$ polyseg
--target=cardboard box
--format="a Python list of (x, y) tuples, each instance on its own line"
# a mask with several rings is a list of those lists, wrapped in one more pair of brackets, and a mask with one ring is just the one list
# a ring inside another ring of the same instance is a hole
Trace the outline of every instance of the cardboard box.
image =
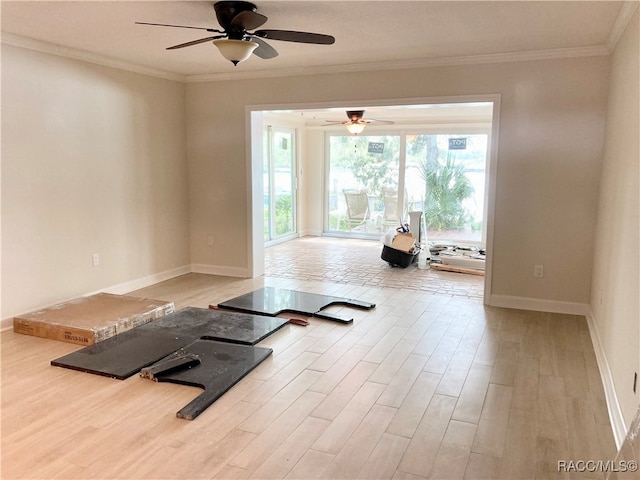
[(415, 239), (410, 233), (402, 234), (404, 233), (399, 233), (393, 238), (392, 242), (391, 247), (397, 250), (402, 251), (406, 253), (411, 253), (414, 248), (415, 244)]
[(103, 293), (79, 298), (41, 310), (14, 317), (13, 322), (13, 330), (17, 333), (35, 336), (88, 346), (102, 341), (115, 335), (169, 314), (175, 311), (174, 302)]

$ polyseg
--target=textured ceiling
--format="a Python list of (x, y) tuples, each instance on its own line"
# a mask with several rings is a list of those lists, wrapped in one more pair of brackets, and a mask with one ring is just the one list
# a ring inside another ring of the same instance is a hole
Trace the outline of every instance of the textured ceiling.
[(136, 25), (137, 21), (218, 28), (212, 1), (173, 1), (1, 1), (3, 42), (21, 45), (24, 39), (64, 52), (129, 64), (183, 77), (241, 73), (292, 72), (307, 69), (373, 68), (401, 63), (482, 55), (515, 54), (556, 50), (604, 47), (609, 42), (624, 2), (608, 1), (541, 1), (537, 2), (511, 1), (486, 2), (482, 1), (350, 1), (257, 1), (258, 12), (270, 18), (263, 28), (309, 31), (333, 35), (337, 41), (332, 47), (275, 41), (269, 43), (281, 53), (276, 59), (264, 60), (254, 56), (236, 67), (222, 57), (210, 42), (168, 52), (165, 47), (213, 35), (205, 31)]

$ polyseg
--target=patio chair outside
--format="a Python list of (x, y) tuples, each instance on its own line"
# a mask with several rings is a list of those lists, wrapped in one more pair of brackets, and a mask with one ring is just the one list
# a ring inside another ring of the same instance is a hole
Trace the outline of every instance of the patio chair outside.
[(383, 202), (384, 206), (383, 217), (383, 223), (385, 227), (396, 227), (400, 225), (400, 219), (404, 217), (405, 212), (398, 212), (398, 194), (397, 190), (387, 189), (383, 189)]
[(343, 192), (344, 194), (347, 208), (347, 219), (349, 226), (349, 230), (352, 230), (357, 227), (364, 224), (368, 220), (370, 216), (368, 195), (366, 191), (360, 191), (356, 192)]

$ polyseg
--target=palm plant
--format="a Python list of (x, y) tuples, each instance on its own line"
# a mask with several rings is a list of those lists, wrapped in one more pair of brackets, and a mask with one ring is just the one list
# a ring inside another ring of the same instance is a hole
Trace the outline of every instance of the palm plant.
[(473, 194), (473, 186), (465, 174), (464, 165), (456, 163), (453, 155), (449, 151), (444, 162), (436, 158), (426, 159), (419, 162), (420, 174), (425, 182), (426, 193), (424, 210), (427, 227), (440, 230), (455, 228), (460, 228), (470, 221), (470, 216), (465, 210), (462, 203)]

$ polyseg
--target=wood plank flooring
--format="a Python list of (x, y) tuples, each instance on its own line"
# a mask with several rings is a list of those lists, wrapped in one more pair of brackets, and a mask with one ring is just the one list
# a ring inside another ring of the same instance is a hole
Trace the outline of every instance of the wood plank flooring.
[(74, 345), (6, 332), (0, 334), (2, 353), (2, 479), (276, 479), (511, 479), (604, 478), (599, 474), (558, 473), (558, 460), (614, 459), (616, 452), (586, 321), (583, 317), (484, 307), (480, 299), (414, 290), (267, 277), (244, 280), (191, 273), (132, 293), (137, 295), (175, 301), (177, 309), (187, 306), (206, 307), (266, 285), (355, 298), (378, 304), (373, 311), (348, 310), (356, 319), (350, 326), (312, 318), (308, 327), (288, 325), (259, 344), (274, 349), (273, 355), (192, 422), (175, 418), (175, 413), (199, 393), (196, 388), (151, 382), (137, 376), (121, 381), (49, 366), (50, 360), (80, 348)]

